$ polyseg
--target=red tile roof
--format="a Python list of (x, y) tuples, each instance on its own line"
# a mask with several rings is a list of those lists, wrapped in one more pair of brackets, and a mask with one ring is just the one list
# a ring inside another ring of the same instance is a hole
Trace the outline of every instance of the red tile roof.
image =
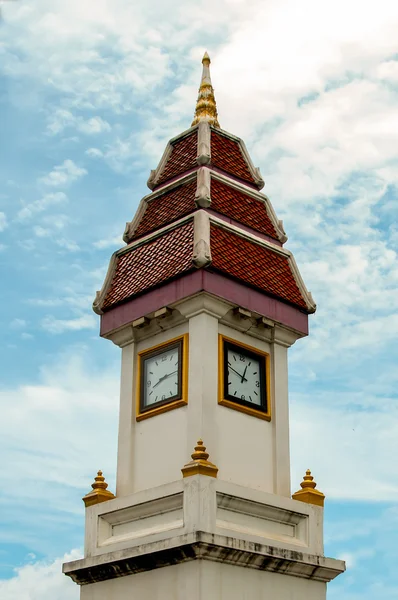
[(193, 222), (191, 221), (176, 228), (149, 242), (122, 254), (118, 257), (116, 269), (112, 282), (102, 306), (103, 311), (141, 292), (146, 291), (163, 282), (194, 268), (192, 263), (193, 241)]
[(231, 139), (211, 129), (211, 165), (224, 171), (232, 175), (257, 187), (254, 179), (243, 156), (238, 142)]
[(174, 188), (170, 191), (150, 201), (147, 206), (141, 221), (132, 239), (140, 237), (188, 214), (196, 209), (195, 201), (196, 181), (196, 177), (194, 180)]
[(156, 183), (156, 187), (175, 176), (198, 166), (196, 161), (197, 153), (197, 141), (198, 133), (196, 128), (191, 134), (176, 142), (173, 146), (172, 152), (160, 176), (160, 178)]
[[(212, 179), (211, 184), (211, 197), (212, 201), (210, 207), (214, 211), (220, 213), (255, 230), (265, 234), (277, 240), (278, 238), (274, 227), (268, 215), (264, 202), (251, 197), (219, 181)], [(172, 222), (196, 210), (195, 199), (196, 179), (179, 186), (149, 201), (141, 221), (138, 226), (132, 239), (136, 239)]]
[(268, 215), (264, 202), (251, 197), (229, 186), (214, 179), (211, 180), (211, 197), (212, 201), (210, 207), (214, 211), (218, 212), (273, 238), (278, 239), (275, 229)]
[(224, 274), (228, 275), (278, 298), (307, 310), (307, 304), (303, 298), (294, 278), (287, 258), (280, 254), (241, 237), (220, 227), (211, 224), (211, 243), (212, 263), (211, 268)]

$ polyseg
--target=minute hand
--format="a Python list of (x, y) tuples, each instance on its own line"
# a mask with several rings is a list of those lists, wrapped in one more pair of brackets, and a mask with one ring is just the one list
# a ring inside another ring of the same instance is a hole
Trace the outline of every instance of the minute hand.
[(154, 384), (153, 388), (154, 388), (158, 385), (165, 379), (170, 376), (178, 372), (177, 371), (177, 370), (174, 371), (165, 375), (160, 378), (156, 384)]
[(229, 366), (229, 369), (235, 372), (242, 380), (241, 382), (243, 383), (243, 381), (247, 381), (248, 380), (244, 377), (245, 373), (243, 375), (235, 370), (233, 367)]

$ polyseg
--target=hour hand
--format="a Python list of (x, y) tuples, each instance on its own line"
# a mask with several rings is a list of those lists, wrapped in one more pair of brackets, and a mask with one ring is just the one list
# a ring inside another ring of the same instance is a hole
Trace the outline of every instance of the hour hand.
[(240, 377), (242, 381), (241, 381), (243, 384), (243, 381), (247, 381), (248, 380), (244, 377), (245, 373), (243, 375), (237, 371), (229, 364), (229, 369), (233, 371)]
[(158, 385), (165, 379), (170, 376), (176, 373), (178, 371), (176, 370), (174, 371), (166, 374), (160, 378), (156, 384), (154, 384), (153, 388), (154, 388)]

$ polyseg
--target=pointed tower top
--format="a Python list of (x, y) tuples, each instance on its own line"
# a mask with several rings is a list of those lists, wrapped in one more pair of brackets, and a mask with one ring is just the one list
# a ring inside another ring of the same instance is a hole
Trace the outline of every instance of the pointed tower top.
[(210, 75), (210, 57), (206, 51), (202, 60), (203, 68), (201, 81), (199, 89), (194, 119), (191, 126), (193, 126), (202, 121), (207, 122), (217, 128), (221, 128), (220, 127), (217, 117), (217, 111), (215, 97)]
[(86, 507), (109, 500), (115, 498), (113, 493), (106, 489), (108, 486), (103, 475), (101, 470), (99, 470), (96, 477), (94, 478), (95, 482), (90, 485), (94, 489), (83, 497), (84, 502)]
[(316, 489), (316, 484), (310, 470), (307, 468), (306, 474), (303, 478), (303, 480), (300, 484), (302, 489), (298, 491), (294, 494), (292, 496), (293, 499), (308, 503), (313, 504), (324, 507), (325, 494)]
[(206, 448), (203, 443), (202, 439), (199, 439), (195, 448), (195, 452), (193, 452), (191, 456), (192, 460), (188, 463), (181, 469), (184, 478), (187, 477), (199, 474), (208, 476), (216, 478), (217, 476), (218, 468), (212, 463), (208, 459), (210, 454), (206, 452)]

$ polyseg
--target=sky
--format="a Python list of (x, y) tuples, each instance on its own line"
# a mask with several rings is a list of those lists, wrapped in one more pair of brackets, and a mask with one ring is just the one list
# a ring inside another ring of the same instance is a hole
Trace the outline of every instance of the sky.
[(1, 4), (0, 39), (0, 168), (1, 368), (0, 391), (0, 597), (4, 600), (78, 600), (79, 588), (61, 573), (61, 562), (82, 556), (84, 517), (83, 495), (88, 492), (96, 471), (101, 467), (112, 490), (115, 481), (120, 349), (99, 337), (99, 321), (90, 306), (102, 284), (111, 253), (123, 245), (121, 235), (145, 193), (149, 171), (157, 166), (168, 139), (191, 126), (204, 51), (208, 50), (221, 127), (244, 139), (255, 165), (260, 167), (267, 193), (290, 238), (285, 246), (293, 252), (306, 285), (319, 307), (310, 320), (311, 334), (290, 349), (289, 377), (291, 416), (292, 489), (297, 489), (307, 467), (325, 494), (325, 554), (347, 561), (347, 571), (328, 586), (328, 600), (397, 600), (398, 470), (398, 307), (397, 214), (398, 192), (398, 3), (394, 0), (363, 1), (351, 0), (224, 0), (185, 2), (174, 0), (67, 0), (18, 0)]

